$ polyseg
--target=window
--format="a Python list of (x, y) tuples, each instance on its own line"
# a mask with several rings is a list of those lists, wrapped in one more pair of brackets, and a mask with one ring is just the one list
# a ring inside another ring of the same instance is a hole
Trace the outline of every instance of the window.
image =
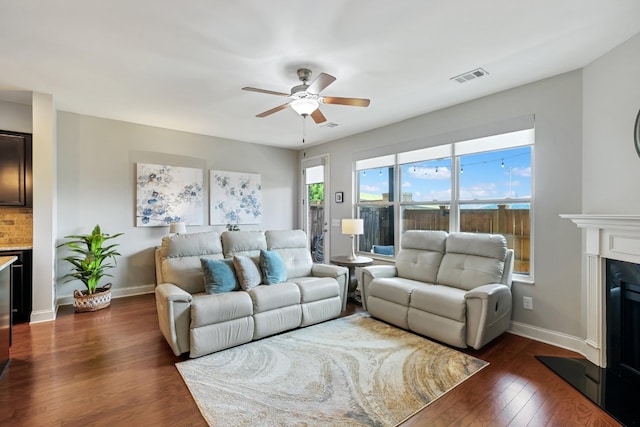
[(388, 250), (394, 246), (395, 229), (394, 225), (395, 177), (395, 166), (381, 166), (377, 168), (364, 169), (358, 172), (358, 202), (359, 210), (358, 217), (363, 219), (365, 232), (358, 240), (358, 251), (370, 251), (379, 253), (379, 247), (388, 255), (393, 255)]
[[(514, 249), (516, 274), (529, 275), (532, 190), (532, 156), (534, 137), (533, 129), (525, 130), (375, 158), (356, 161), (359, 218), (364, 218), (365, 233), (359, 238), (358, 250), (384, 256), (394, 256), (401, 233), (406, 230), (435, 230), (492, 233), (505, 235), (509, 248)], [(399, 215), (400, 221), (395, 221), (395, 215)]]
[(514, 272), (518, 274), (529, 274), (529, 264), (531, 187), (531, 146), (461, 156), (459, 208), (460, 208), (460, 231), (492, 233), (504, 235), (510, 248), (514, 250)]
[(451, 180), (452, 158), (446, 158), (405, 164), (401, 166), (401, 184), (403, 195), (400, 206), (402, 221), (401, 230), (440, 230), (449, 231), (449, 215), (451, 199)]

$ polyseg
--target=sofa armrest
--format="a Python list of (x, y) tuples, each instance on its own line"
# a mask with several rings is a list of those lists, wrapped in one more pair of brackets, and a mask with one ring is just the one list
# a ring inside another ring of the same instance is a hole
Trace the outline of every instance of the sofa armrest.
[(346, 267), (342, 267), (334, 265), (314, 263), (312, 266), (311, 272), (312, 276), (319, 277), (332, 277), (337, 278), (342, 275), (348, 275), (348, 270)]
[(361, 270), (362, 273), (361, 296), (362, 305), (365, 310), (367, 309), (366, 305), (366, 301), (368, 293), (368, 289), (370, 284), (372, 280), (376, 278), (389, 277), (397, 277), (397, 270), (395, 266), (391, 265), (374, 265), (372, 266), (362, 267)]
[(190, 347), (189, 331), (191, 319), (191, 307), (192, 295), (172, 283), (162, 283), (156, 287), (155, 292), (156, 306), (160, 330), (172, 349), (176, 356), (188, 352)]
[(512, 294), (510, 288), (502, 284), (490, 284), (477, 287), (465, 293), (465, 297), (467, 308), (467, 330), (466, 337), (467, 345), (475, 349), (479, 349), (487, 343), (505, 331), (509, 328), (512, 308)]
[(315, 277), (332, 277), (336, 279), (339, 285), (343, 312), (346, 308), (348, 287), (349, 272), (348, 268), (334, 265), (324, 264), (319, 264), (313, 263), (311, 271), (311, 275)]
[(193, 298), (191, 294), (185, 291), (176, 285), (171, 283), (164, 283), (156, 286), (156, 297), (160, 297), (169, 301), (184, 302), (191, 302)]

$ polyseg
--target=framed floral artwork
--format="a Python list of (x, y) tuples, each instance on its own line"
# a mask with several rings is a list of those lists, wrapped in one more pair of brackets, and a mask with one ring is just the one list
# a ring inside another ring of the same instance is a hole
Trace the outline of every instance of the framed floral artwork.
[(171, 223), (181, 221), (188, 225), (203, 225), (203, 169), (141, 163), (137, 163), (136, 204), (136, 226), (142, 227), (151, 226), (167, 226)]
[(210, 225), (219, 225), (260, 224), (262, 215), (261, 196), (261, 179), (260, 174), (210, 170)]

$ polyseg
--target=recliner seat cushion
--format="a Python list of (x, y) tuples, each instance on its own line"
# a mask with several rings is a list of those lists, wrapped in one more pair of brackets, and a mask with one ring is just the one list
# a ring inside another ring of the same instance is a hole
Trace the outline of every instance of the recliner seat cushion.
[(254, 314), (273, 310), (284, 307), (300, 304), (301, 296), (298, 286), (294, 283), (287, 282), (269, 286), (265, 285), (261, 285), (247, 291), (252, 300), (254, 309)]
[(340, 296), (340, 287), (335, 279), (328, 277), (303, 277), (301, 278), (292, 279), (289, 281), (294, 283), (300, 288), (301, 295), (300, 303), (307, 303)]
[(416, 287), (411, 295), (410, 307), (442, 317), (451, 319), (460, 322), (466, 322), (466, 310), (465, 291), (452, 287), (437, 285), (423, 285)]
[(399, 277), (393, 277), (391, 278), (376, 278), (370, 283), (369, 288), (368, 297), (375, 297), (401, 305), (408, 307), (412, 293), (417, 286), (423, 286), (424, 284), (418, 281), (416, 281)]

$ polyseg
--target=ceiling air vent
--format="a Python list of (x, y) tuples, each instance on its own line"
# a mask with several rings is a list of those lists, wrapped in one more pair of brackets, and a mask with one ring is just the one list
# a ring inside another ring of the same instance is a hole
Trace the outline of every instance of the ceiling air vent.
[(450, 78), (450, 80), (454, 80), (460, 83), (464, 83), (470, 80), (471, 80), (490, 74), (482, 68), (478, 68), (473, 70), (454, 77)]
[(339, 126), (338, 125), (337, 123), (331, 122), (327, 122), (325, 123), (320, 126), (325, 127), (331, 128)]

